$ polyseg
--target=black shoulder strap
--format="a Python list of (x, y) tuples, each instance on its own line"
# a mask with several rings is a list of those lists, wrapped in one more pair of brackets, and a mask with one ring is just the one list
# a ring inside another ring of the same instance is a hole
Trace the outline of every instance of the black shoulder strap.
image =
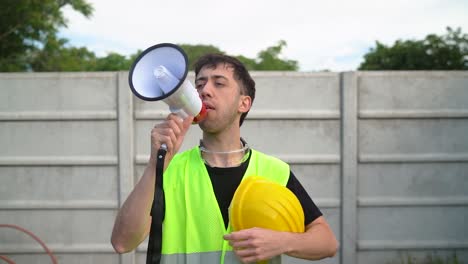
[(146, 264), (159, 264), (161, 259), (162, 239), (162, 223), (164, 219), (165, 211), (165, 206), (163, 186), (163, 181), (164, 161), (166, 154), (166, 149), (160, 148), (158, 152), (157, 157), (155, 180), (155, 186), (153, 202), (151, 212), (152, 220), (147, 251), (147, 255)]

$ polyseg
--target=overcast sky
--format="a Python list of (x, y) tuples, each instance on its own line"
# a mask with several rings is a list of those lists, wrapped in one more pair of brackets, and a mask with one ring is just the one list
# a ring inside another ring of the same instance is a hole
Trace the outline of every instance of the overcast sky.
[(301, 71), (317, 71), (327, 69), (333, 71), (355, 70), (363, 60), (363, 55), (375, 46), (375, 40), (392, 45), (396, 39), (422, 39), (428, 34), (445, 34), (447, 25), (453, 28), (461, 27), (464, 33), (468, 33), (468, 0), (395, 0), (391, 1), (371, 0), (325, 0), (321, 1), (307, 0), (239, 0), (229, 1), (199, 0), (195, 1), (185, 0), (136, 0), (126, 1), (104, 0), (86, 0), (94, 6), (94, 14), (88, 19), (70, 9), (64, 10), (68, 21), (68, 28), (61, 29), (60, 36), (70, 39), (70, 45), (79, 47), (84, 46), (93, 51), (99, 56), (104, 56), (109, 52), (116, 52), (125, 55), (133, 54), (139, 49), (143, 50), (155, 44), (165, 42), (180, 44), (202, 44), (213, 45), (230, 55), (243, 55), (254, 59), (258, 52), (266, 48), (277, 44), (279, 40), (286, 40), (287, 46), (282, 53), (282, 59), (298, 60)]

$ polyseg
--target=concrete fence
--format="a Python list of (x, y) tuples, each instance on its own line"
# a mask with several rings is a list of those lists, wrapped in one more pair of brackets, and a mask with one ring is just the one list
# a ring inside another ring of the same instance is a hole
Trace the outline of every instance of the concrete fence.
[[(468, 72), (367, 72), (321, 73), (253, 72), (257, 85), (257, 96), (254, 106), (242, 128), (242, 135), (252, 147), (287, 161), (330, 223), (340, 241), (341, 247), (338, 256), (316, 263), (407, 263), (408, 258), (421, 261), (430, 256), (451, 257), (455, 255), (460, 263), (468, 263)], [(117, 211), (142, 173), (149, 154), (149, 131), (168, 114), (166, 104), (144, 102), (134, 97), (129, 89), (127, 72), (105, 73), (50, 73), (0, 74), (0, 224), (15, 224), (31, 231), (44, 241), (62, 263), (145, 263), (146, 244), (142, 244), (136, 251), (122, 256), (114, 253), (109, 241), (112, 227)], [(0, 228), (0, 253), (20, 263), (51, 263), (43, 248), (27, 235), (12, 229)], [(189, 132), (182, 148), (186, 149), (198, 143), (202, 132), (194, 125)], [(306, 263), (302, 260), (285, 257), (285, 263)]]

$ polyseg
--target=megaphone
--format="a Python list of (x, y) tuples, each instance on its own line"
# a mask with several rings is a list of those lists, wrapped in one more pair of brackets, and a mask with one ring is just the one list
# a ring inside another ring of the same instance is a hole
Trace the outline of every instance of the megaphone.
[(129, 74), (129, 84), (132, 91), (138, 98), (147, 101), (157, 101), (161, 100), (169, 106), (170, 111), (177, 114), (185, 119), (189, 115), (194, 117), (194, 123), (201, 121), (206, 115), (206, 108), (200, 98), (198, 93), (189, 80), (186, 80), (188, 69), (188, 61), (186, 53), (177, 45), (169, 43), (162, 43), (150, 47), (145, 50), (136, 58), (131, 67)]

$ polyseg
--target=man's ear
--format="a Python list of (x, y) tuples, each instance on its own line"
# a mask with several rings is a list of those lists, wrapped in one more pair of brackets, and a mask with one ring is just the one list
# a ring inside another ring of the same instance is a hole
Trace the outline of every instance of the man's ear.
[(238, 110), (240, 113), (245, 113), (249, 111), (252, 105), (252, 101), (250, 96), (242, 95), (239, 101), (239, 105)]

